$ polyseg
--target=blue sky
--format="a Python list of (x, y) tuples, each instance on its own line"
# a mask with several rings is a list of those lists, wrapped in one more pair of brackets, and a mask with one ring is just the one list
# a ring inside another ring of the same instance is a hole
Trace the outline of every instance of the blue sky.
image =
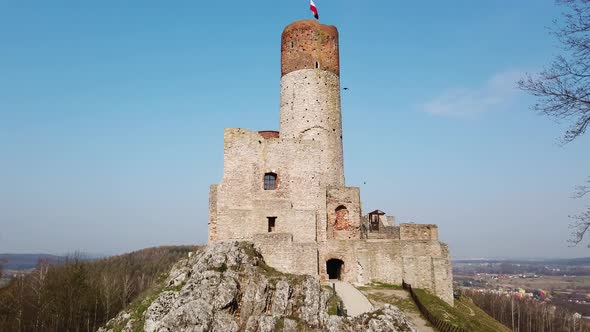
[[(0, 2), (0, 252), (83, 252), (113, 254), (156, 245), (206, 243), (209, 184), (220, 181), (223, 164), (223, 128), (279, 129), (280, 31), (290, 22), (311, 17), (306, 0), (210, 2), (112, 1), (57, 1)], [(549, 0), (431, 2), (316, 0), (322, 23), (337, 25), (340, 32), (342, 85), (349, 88), (342, 96), (346, 184), (361, 187), (364, 212), (379, 208), (403, 221), (439, 224), (441, 238), (450, 245), (454, 257), (569, 257), (590, 255), (586, 246), (568, 247), (568, 215), (582, 211), (586, 202), (570, 198), (574, 187), (588, 178), (590, 137), (583, 137), (563, 147), (556, 144), (565, 127), (528, 109), (534, 99), (513, 88), (522, 73), (538, 71), (560, 51), (546, 29), (562, 10)]]

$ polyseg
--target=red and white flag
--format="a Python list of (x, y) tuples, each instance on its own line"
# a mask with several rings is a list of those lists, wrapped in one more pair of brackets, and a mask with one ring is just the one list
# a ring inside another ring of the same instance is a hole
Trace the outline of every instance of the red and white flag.
[(310, 9), (313, 13), (315, 18), (319, 20), (319, 16), (317, 8), (314, 2), (312, 1), (314, 0), (310, 0)]

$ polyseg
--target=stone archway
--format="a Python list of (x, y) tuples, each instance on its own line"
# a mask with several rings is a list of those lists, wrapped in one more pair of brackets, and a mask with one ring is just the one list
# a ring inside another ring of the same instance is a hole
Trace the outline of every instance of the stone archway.
[(344, 267), (344, 263), (342, 260), (338, 259), (329, 259), (326, 263), (326, 268), (329, 279), (336, 279), (341, 280)]

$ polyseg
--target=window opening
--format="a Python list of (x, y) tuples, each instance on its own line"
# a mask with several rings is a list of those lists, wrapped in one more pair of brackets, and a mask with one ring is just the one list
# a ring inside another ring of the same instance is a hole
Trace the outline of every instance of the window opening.
[(276, 221), (277, 217), (267, 217), (268, 223), (268, 232), (270, 233), (275, 231), (276, 223)]
[(264, 177), (264, 190), (274, 190), (276, 189), (277, 181), (277, 174), (273, 173), (266, 173)]

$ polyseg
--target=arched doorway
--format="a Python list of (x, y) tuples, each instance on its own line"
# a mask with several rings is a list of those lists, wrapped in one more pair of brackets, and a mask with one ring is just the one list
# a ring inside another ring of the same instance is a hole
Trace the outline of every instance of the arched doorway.
[(326, 262), (326, 266), (327, 272), (329, 276), (329, 279), (336, 279), (340, 280), (344, 263), (342, 260), (338, 259), (331, 259)]

